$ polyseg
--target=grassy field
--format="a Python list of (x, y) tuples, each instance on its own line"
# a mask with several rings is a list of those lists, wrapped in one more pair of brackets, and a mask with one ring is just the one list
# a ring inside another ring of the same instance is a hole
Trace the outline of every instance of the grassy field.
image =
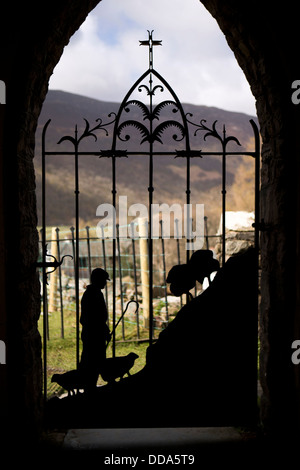
[[(64, 310), (64, 338), (61, 337), (61, 327), (60, 312), (56, 312), (49, 314), (49, 339), (47, 342), (47, 382), (48, 398), (55, 394), (59, 395), (65, 391), (56, 383), (51, 383), (51, 378), (54, 373), (62, 373), (76, 368), (76, 321), (75, 310)], [(125, 320), (125, 329), (127, 342), (122, 342), (122, 327), (120, 323), (116, 331), (116, 356), (124, 356), (131, 352), (135, 352), (139, 356), (130, 372), (134, 374), (144, 367), (146, 359), (146, 350), (148, 346), (148, 330), (140, 327), (140, 339), (144, 339), (144, 342), (133, 341), (136, 339), (136, 326)], [(43, 340), (43, 316), (41, 315), (39, 322), (39, 330)], [(112, 357), (112, 347), (110, 342), (107, 351), (107, 357)], [(99, 376), (98, 385), (103, 385), (106, 383)], [(80, 354), (82, 344), (80, 340)], [(159, 331), (157, 331), (156, 336), (158, 335)]]

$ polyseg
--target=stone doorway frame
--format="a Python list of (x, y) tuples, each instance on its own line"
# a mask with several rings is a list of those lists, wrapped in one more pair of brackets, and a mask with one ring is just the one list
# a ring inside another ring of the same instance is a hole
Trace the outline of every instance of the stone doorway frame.
[[(261, 354), (260, 363), (263, 394), (261, 410), (263, 424), (273, 429), (285, 425), (300, 427), (299, 371), (291, 362), (291, 343), (300, 336), (300, 323), (298, 315), (300, 304), (300, 255), (299, 244), (300, 218), (299, 163), (300, 146), (298, 135), (300, 120), (298, 109), (291, 103), (291, 84), (299, 75), (292, 44), (297, 44), (297, 6), (293, 5), (293, 11), (273, 5), (271, 10), (262, 2), (255, 0), (248, 9), (246, 4), (233, 0), (225, 3), (219, 0), (201, 0), (204, 5), (216, 19), (247, 78), (257, 102), (257, 110), (263, 142), (262, 159), (261, 215), (267, 226), (261, 238), (262, 279), (261, 328)], [(0, 147), (2, 156), (0, 174), (2, 183), (0, 244), (4, 259), (1, 269), (1, 333), (7, 345), (7, 368), (0, 371), (4, 386), (1, 390), (2, 402), (12, 404), (12, 415), (33, 433), (39, 426), (42, 417), (40, 340), (37, 328), (39, 312), (39, 286), (35, 267), (38, 245), (33, 161), (34, 137), (38, 117), (47, 91), (48, 80), (72, 34), (83, 22), (87, 14), (98, 4), (98, 0), (88, 1), (83, 6), (81, 1), (52, 2), (46, 16), (36, 10), (32, 1), (18, 7), (17, 15), (10, 4), (3, 5), (3, 16), (15, 26), (10, 32), (5, 27), (1, 32), (1, 52), (3, 71), (2, 79), (6, 85), (6, 105), (1, 107), (1, 138)], [(287, 26), (284, 37), (279, 35), (283, 25)]]

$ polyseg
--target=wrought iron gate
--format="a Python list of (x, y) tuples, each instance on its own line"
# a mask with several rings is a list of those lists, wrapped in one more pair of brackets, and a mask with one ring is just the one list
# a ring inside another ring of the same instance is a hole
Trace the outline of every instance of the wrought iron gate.
[[(186, 173), (185, 204), (190, 208), (191, 184), (191, 159), (208, 157), (212, 155), (222, 157), (222, 262), (225, 263), (226, 168), (227, 156), (248, 156), (255, 159), (255, 245), (258, 254), (259, 240), (259, 183), (260, 161), (260, 142), (258, 129), (254, 121), (250, 120), (254, 137), (254, 151), (232, 151), (227, 148), (229, 142), (234, 142), (237, 146), (241, 145), (236, 137), (227, 135), (224, 124), (221, 134), (217, 128), (217, 120), (210, 127), (203, 118), (199, 123), (192, 122), (192, 115), (185, 112), (182, 105), (174, 91), (164, 78), (153, 67), (153, 47), (161, 45), (161, 41), (154, 40), (152, 33), (148, 31), (148, 39), (139, 43), (143, 46), (147, 46), (149, 51), (149, 67), (133, 85), (124, 98), (117, 113), (109, 113), (107, 123), (99, 118), (93, 127), (85, 118), (85, 128), (80, 136), (76, 125), (73, 136), (64, 136), (59, 140), (58, 145), (67, 140), (72, 146), (70, 151), (51, 151), (46, 148), (46, 136), (51, 120), (46, 121), (42, 134), (42, 261), (39, 265), (43, 273), (43, 289), (44, 315), (43, 320), (44, 340), (44, 394), (47, 395), (47, 279), (49, 266), (55, 269), (63, 262), (48, 259), (46, 235), (46, 159), (54, 155), (68, 155), (74, 159), (75, 193), (75, 261), (76, 331), (76, 363), (79, 364), (79, 318), (80, 314), (79, 279), (79, 158), (86, 155), (110, 159), (112, 175), (112, 206), (116, 208), (116, 175), (117, 159), (131, 155), (144, 156), (148, 158), (148, 240), (149, 262), (149, 343), (151, 344), (153, 336), (153, 300), (152, 296), (153, 274), (153, 245), (152, 241), (153, 219), (152, 209), (154, 192), (153, 180), (154, 172), (154, 157), (166, 155), (186, 159)], [(105, 132), (107, 136), (109, 126), (113, 126), (112, 143), (110, 148), (86, 152), (80, 150), (80, 145), (86, 138), (93, 137), (97, 142), (97, 132)], [(194, 129), (194, 133), (203, 132), (203, 140), (209, 137), (220, 143), (220, 150), (209, 152), (191, 148), (189, 130)], [(116, 237), (113, 235), (113, 264), (112, 268), (113, 296), (113, 304), (112, 321), (116, 324)], [(176, 129), (172, 139), (181, 146), (180, 150), (163, 151), (164, 133), (170, 129)], [(140, 143), (142, 150), (131, 151), (125, 148), (130, 138), (130, 128), (140, 133)], [(141, 112), (141, 120), (127, 118), (133, 108)], [(147, 103), (131, 96), (137, 91), (147, 96)], [(154, 97), (166, 91), (169, 98), (155, 102)], [(161, 115), (166, 108), (172, 112), (172, 118), (163, 119)], [(190, 227), (191, 214), (187, 213), (187, 226)], [(115, 355), (115, 332), (113, 338), (113, 355)], [(190, 255), (187, 249), (187, 261)]]

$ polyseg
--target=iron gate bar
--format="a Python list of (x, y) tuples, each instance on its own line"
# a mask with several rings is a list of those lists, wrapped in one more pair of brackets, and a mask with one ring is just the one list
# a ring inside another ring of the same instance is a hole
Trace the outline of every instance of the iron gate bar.
[(160, 235), (162, 248), (163, 270), (164, 289), (165, 297), (166, 318), (167, 322), (169, 318), (168, 312), (168, 308), (167, 291), (167, 286), (166, 277), (167, 279), (166, 272), (165, 252), (164, 238), (163, 233), (163, 220), (160, 220), (160, 227), (161, 231)]
[[(119, 108), (114, 124), (113, 138), (111, 150), (107, 151), (101, 150), (101, 157), (112, 157), (112, 181), (113, 207), (116, 208), (116, 166), (117, 136), (120, 140), (128, 141), (131, 136), (125, 136), (125, 140), (121, 138), (122, 129), (128, 126), (135, 126), (141, 133), (144, 138), (141, 143), (148, 141), (149, 145), (149, 151), (144, 154), (149, 156), (149, 175), (148, 198), (148, 220), (149, 224), (148, 228), (149, 242), (149, 285), (153, 286), (153, 251), (152, 234), (153, 216), (152, 212), (153, 196), (154, 189), (153, 184), (153, 157), (154, 153), (153, 146), (154, 141), (160, 141), (160, 135), (167, 127), (174, 126), (178, 127), (182, 134), (182, 139), (177, 139), (175, 135), (175, 140), (181, 140), (185, 139), (187, 168), (186, 171), (186, 200), (188, 213), (187, 218), (188, 234), (187, 238), (189, 239), (190, 219), (190, 158), (189, 154), (190, 150), (187, 120), (182, 105), (174, 91), (161, 75), (153, 69), (153, 54), (152, 45), (161, 45), (161, 41), (153, 41), (152, 32), (148, 31), (148, 41), (142, 41), (141, 44), (149, 46), (149, 68), (133, 85), (125, 96)], [(181, 116), (182, 122), (167, 120), (153, 129), (153, 120), (155, 116), (155, 111), (159, 115), (162, 107), (170, 104), (178, 109)], [(145, 115), (145, 119), (149, 119), (149, 130), (142, 124), (134, 120), (128, 120), (120, 123), (121, 116), (124, 111), (129, 112), (128, 105), (136, 105), (140, 107)], [(153, 99), (156, 89), (165, 90), (160, 84), (153, 87), (153, 76), (155, 76), (167, 89), (175, 101), (166, 101), (162, 102), (153, 109)], [(134, 90), (141, 91), (144, 87), (149, 97), (149, 110), (141, 101), (137, 100), (128, 101)], [(153, 297), (152, 286), (149, 290), (149, 344), (152, 345), (153, 333)], [(115, 257), (113, 256), (113, 320), (115, 324)], [(149, 75), (149, 87), (142, 83)], [(115, 254), (115, 236), (113, 239), (113, 251)], [(113, 338), (113, 355), (115, 355), (114, 344), (115, 346), (115, 338)], [(188, 262), (189, 256), (188, 249), (186, 256)], [(126, 156), (132, 154), (126, 150)], [(123, 150), (118, 150), (123, 154)]]
[(91, 258), (90, 241), (89, 226), (86, 226), (87, 240), (87, 249), (88, 259), (88, 263), (89, 279), (91, 276), (91, 271), (92, 273), (91, 264)]
[[(241, 145), (237, 138), (233, 136), (227, 136), (226, 133), (225, 125), (223, 125), (223, 135), (220, 135), (216, 128), (217, 120), (212, 124), (212, 128), (207, 127), (204, 123), (207, 121), (203, 119), (200, 120), (200, 124), (196, 124), (189, 119), (187, 119), (188, 123), (198, 128), (194, 131), (194, 137), (199, 130), (206, 131), (206, 133), (203, 138), (204, 142), (206, 139), (206, 137), (213, 137), (220, 141), (222, 148), (221, 157), (222, 155), (222, 191), (221, 189), (222, 197), (222, 265), (224, 266), (226, 258), (226, 240), (225, 236), (226, 232), (226, 223), (225, 219), (226, 209), (226, 158), (227, 154), (226, 149), (227, 145), (230, 141), (234, 141), (237, 145), (241, 146)], [(186, 116), (194, 116), (190, 113), (187, 113)]]
[(258, 128), (255, 122), (251, 118), (250, 123), (253, 130), (255, 142), (255, 155), (253, 155), (255, 159), (255, 220), (254, 224), (255, 234), (255, 247), (257, 251), (257, 269), (258, 267), (258, 262), (259, 242), (260, 220), (260, 199), (259, 195), (260, 191), (260, 137)]
[(50, 123), (50, 120), (48, 120), (43, 129), (42, 134), (42, 260), (43, 266), (42, 270), (43, 288), (43, 357), (43, 377), (44, 399), (44, 404), (47, 399), (47, 327), (48, 313), (47, 290), (47, 285), (46, 262), (47, 249), (46, 240), (46, 167), (45, 138), (46, 132), (48, 127)]
[[(189, 157), (192, 158), (207, 156), (211, 156), (215, 155), (220, 156), (224, 153), (222, 152), (213, 152), (198, 150), (190, 150)], [(111, 158), (112, 156), (110, 150), (101, 150), (97, 152), (78, 152), (78, 156), (91, 156)], [(181, 157), (183, 158), (187, 156), (183, 150), (176, 150), (167, 152), (159, 151), (153, 152), (153, 156), (170, 156)], [(256, 152), (242, 151), (227, 151), (226, 154), (228, 156), (233, 156), (246, 155), (251, 156), (255, 158)], [(138, 151), (126, 151), (126, 154), (118, 155), (119, 159), (121, 156), (125, 157), (130, 156), (139, 156), (148, 155), (150, 152)], [(50, 155), (55, 156), (62, 155), (70, 155), (74, 156), (74, 152), (46, 152), (45, 155)], [(250, 123), (253, 120), (249, 120)]]
[(79, 184), (78, 157), (78, 148), (79, 144), (78, 135), (77, 124), (75, 127), (75, 139), (74, 143), (75, 163), (75, 191), (74, 189), (75, 197), (75, 232), (76, 236), (75, 247), (75, 287), (76, 309), (76, 369), (79, 365), (79, 319), (80, 315), (79, 310)]
[[(259, 314), (259, 288), (260, 290), (259, 281), (259, 241), (260, 219), (260, 160), (260, 137), (258, 129), (254, 121), (251, 118), (250, 123), (253, 130), (255, 142), (255, 219), (254, 226), (255, 234), (254, 232), (255, 240), (254, 244), (256, 251), (256, 304), (257, 308), (256, 312), (256, 324), (258, 324)], [(256, 328), (256, 334), (255, 341), (258, 348), (258, 328)], [(256, 374), (256, 385), (258, 378), (258, 371), (256, 366), (255, 372)], [(257, 393), (257, 387), (256, 390)]]
[(206, 243), (206, 249), (209, 250), (209, 239), (207, 223), (207, 216), (204, 216), (204, 236)]
[[(120, 243), (119, 230), (119, 224), (116, 224), (116, 228), (117, 234), (116, 233), (117, 240), (118, 260), (118, 264), (119, 284), (120, 294), (121, 312), (125, 311), (124, 310), (123, 297), (122, 276), (121, 255)], [(124, 340), (125, 339), (125, 335), (124, 316), (122, 319), (122, 339)], [(115, 323), (112, 324), (115, 325)]]

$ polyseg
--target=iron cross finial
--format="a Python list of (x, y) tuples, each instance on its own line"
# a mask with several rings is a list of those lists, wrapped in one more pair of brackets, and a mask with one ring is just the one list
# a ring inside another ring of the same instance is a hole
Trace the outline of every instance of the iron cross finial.
[(151, 30), (151, 33), (148, 29), (148, 40), (140, 40), (140, 45), (147, 46), (149, 47), (149, 68), (152, 69), (153, 69), (153, 46), (163, 45), (162, 44), (162, 40), (153, 40), (152, 35), (152, 34), (154, 30)]

